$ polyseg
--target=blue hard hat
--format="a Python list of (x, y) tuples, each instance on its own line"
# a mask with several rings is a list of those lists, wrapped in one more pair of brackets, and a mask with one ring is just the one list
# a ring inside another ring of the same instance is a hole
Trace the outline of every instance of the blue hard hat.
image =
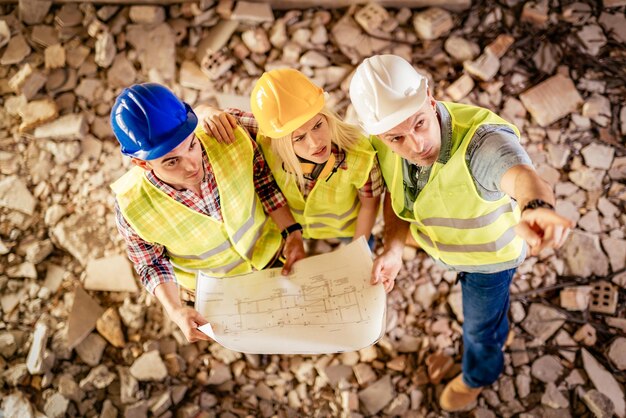
[(117, 98), (111, 110), (111, 124), (115, 135), (121, 146), (121, 152), (125, 155), (144, 160), (152, 160), (162, 157), (174, 149), (181, 143), (193, 132), (197, 125), (198, 119), (190, 106), (176, 97), (170, 90), (161, 85), (153, 83), (137, 84), (125, 89)]

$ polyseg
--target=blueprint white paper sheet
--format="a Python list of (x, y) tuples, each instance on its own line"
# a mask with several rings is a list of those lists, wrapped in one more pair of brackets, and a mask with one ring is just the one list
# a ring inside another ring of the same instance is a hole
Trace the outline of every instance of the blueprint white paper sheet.
[(374, 286), (369, 284), (372, 266), (371, 253), (364, 239), (360, 239), (331, 253), (306, 258), (296, 263), (289, 277), (281, 276), (280, 269), (269, 269), (240, 276), (221, 279), (210, 277), (203, 273), (198, 276), (196, 292), (196, 308), (210, 323), (198, 328), (224, 347), (238, 352), (261, 354), (312, 354), (333, 353), (358, 350), (374, 343), (384, 335), (386, 302), (386, 297), (382, 284)]

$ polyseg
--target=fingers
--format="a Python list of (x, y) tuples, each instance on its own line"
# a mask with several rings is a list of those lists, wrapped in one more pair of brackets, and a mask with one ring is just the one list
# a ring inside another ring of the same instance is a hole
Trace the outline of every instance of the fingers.
[(226, 113), (225, 113), (227, 120), (230, 124), (233, 129), (236, 129), (237, 125), (237, 120), (233, 115)]
[(390, 293), (394, 286), (395, 282), (395, 280), (390, 278), (383, 280), (384, 289), (386, 293)]
[(527, 222), (521, 221), (515, 228), (517, 235), (527, 242), (531, 250), (531, 255), (535, 255), (538, 254), (537, 248), (541, 243), (541, 238), (530, 226)]
[(220, 121), (220, 129), (222, 133), (225, 133), (223, 140), (228, 143), (232, 143), (235, 141), (234, 130), (236, 126), (236, 121), (234, 126), (232, 122), (229, 118), (230, 115), (226, 113), (222, 113), (218, 117)]
[(197, 341), (204, 340), (211, 341), (211, 340), (207, 335), (195, 328), (191, 328), (188, 334), (185, 334), (188, 340), (188, 341), (192, 343)]
[(374, 285), (378, 284), (381, 278), (383, 269), (384, 269), (384, 263), (381, 257), (379, 257), (374, 261), (370, 282), (373, 286)]

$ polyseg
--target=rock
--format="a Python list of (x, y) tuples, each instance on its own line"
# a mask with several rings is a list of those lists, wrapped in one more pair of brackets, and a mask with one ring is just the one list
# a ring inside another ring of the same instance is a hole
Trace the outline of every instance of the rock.
[(139, 388), (139, 384), (138, 380), (133, 377), (129, 371), (128, 367), (117, 366), (117, 370), (119, 375), (120, 385), (120, 399), (123, 404), (127, 404), (131, 403), (136, 402)]
[(609, 418), (613, 416), (615, 411), (614, 405), (610, 398), (605, 395), (601, 392), (595, 389), (590, 389), (583, 397), (584, 402), (596, 418)]
[(54, 393), (51, 397), (46, 400), (44, 407), (44, 411), (47, 417), (52, 418), (60, 418), (65, 416), (69, 405), (69, 400), (62, 395), (58, 393)]
[(14, 75), (8, 80), (8, 85), (16, 94), (20, 94), (28, 100), (33, 99), (39, 91), (46, 83), (47, 78), (39, 71), (35, 70), (31, 65), (27, 63)]
[(444, 50), (456, 61), (462, 63), (462, 62), (472, 60), (480, 54), (480, 48), (477, 44), (462, 37), (452, 35), (452, 36), (447, 37), (444, 43)]
[(511, 360), (514, 367), (518, 367), (529, 363), (530, 361), (525, 341), (521, 338), (514, 338), (510, 345), (511, 355)]
[(544, 355), (533, 362), (531, 370), (532, 375), (539, 380), (545, 383), (555, 382), (563, 373), (563, 367), (557, 357), (552, 355)]
[[(115, 40), (112, 34), (106, 32), (97, 36), (95, 47), (95, 56), (94, 60), (97, 65), (104, 68), (108, 68), (113, 62), (116, 56), (117, 51), (115, 44)], [(140, 6), (133, 6), (136, 7), (142, 7)]]
[(56, 103), (47, 97), (46, 99), (32, 101), (26, 104), (24, 108), (19, 112), (22, 119), (22, 122), (19, 127), (19, 131), (23, 133), (30, 131), (38, 126), (46, 123), (54, 119), (58, 116), (58, 111)]
[(499, 34), (492, 42), (485, 47), (485, 52), (490, 53), (498, 58), (502, 58), (506, 53), (515, 41), (515, 39), (513, 36), (506, 34)]
[(575, 112), (583, 102), (582, 98), (576, 89), (571, 79), (560, 74), (557, 74), (520, 94), (520, 99), (526, 108), (541, 127), (545, 127), (558, 120), (570, 113)]
[(598, 55), (601, 48), (605, 45), (607, 40), (600, 26), (595, 24), (591, 24), (585, 26), (577, 32), (576, 36), (580, 41), (583, 48), (585, 52), (593, 56)]
[(426, 358), (426, 364), (430, 381), (434, 385), (438, 385), (450, 370), (454, 364), (453, 358), (449, 356), (439, 352), (432, 354)]
[(523, 374), (518, 374), (515, 378), (517, 393), (520, 399), (526, 398), (531, 392), (530, 386), (531, 384), (531, 380), (530, 376)]
[(117, 418), (118, 414), (117, 410), (113, 404), (109, 399), (106, 399), (103, 403), (99, 418)]
[(151, 70), (155, 70), (166, 80), (174, 80), (176, 71), (176, 44), (175, 36), (170, 26), (166, 23), (162, 23), (154, 27), (148, 28), (141, 25), (131, 25), (127, 26), (127, 40), (137, 51), (139, 61), (141, 64), (143, 72), (147, 74)]
[(5, 396), (2, 402), (3, 414), (4, 418), (36, 418), (35, 412), (27, 397), (22, 392), (18, 391)]
[(46, 48), (44, 52), (45, 60), (45, 69), (51, 69), (64, 68), (66, 64), (66, 60), (65, 49), (61, 44), (55, 44)]
[(27, 263), (23, 263), (19, 265), (9, 267), (6, 272), (7, 276), (11, 278), (26, 278), (37, 279), (37, 274), (36, 269), (33, 263)]
[(69, 114), (62, 116), (55, 120), (46, 124), (37, 127), (34, 132), (34, 137), (38, 139), (83, 139), (87, 133), (89, 128), (84, 114), (80, 113), (78, 114)]
[(454, 81), (451, 85), (446, 88), (446, 94), (454, 101), (459, 101), (467, 96), (473, 89), (475, 84), (472, 78), (468, 74), (463, 74), (461, 77)]
[(437, 289), (431, 281), (429, 281), (421, 285), (418, 285), (415, 292), (413, 296), (414, 300), (419, 303), (424, 310), (428, 310), (437, 298), (438, 294)]
[(211, 365), (211, 369), (209, 373), (209, 378), (206, 384), (213, 385), (220, 385), (232, 379), (232, 374), (228, 366), (220, 362), (214, 361)]
[(126, 87), (133, 84), (136, 79), (136, 70), (125, 54), (120, 52), (115, 57), (110, 67), (107, 72), (107, 78), (108, 82), (111, 87)]
[(374, 415), (381, 411), (394, 397), (394, 389), (389, 375), (386, 375), (363, 390), (359, 391), (358, 396), (361, 403), (362, 403), (365, 410), (368, 414)]
[(74, 294), (74, 300), (71, 311), (69, 315), (68, 323), (67, 340), (69, 348), (73, 348), (79, 344), (83, 339), (87, 337), (95, 327), (97, 319), (101, 316), (104, 311), (97, 302), (92, 299), (81, 287), (76, 287)]
[(541, 403), (555, 409), (561, 408), (565, 408), (569, 407), (569, 402), (567, 398), (558, 390), (556, 386), (553, 382), (549, 382), (546, 386), (545, 391), (541, 399)]
[(613, 284), (603, 280), (600, 280), (593, 283), (591, 294), (591, 299), (589, 307), (590, 312), (595, 312), (613, 315), (616, 311), (618, 299), (618, 293), (617, 289)]
[(112, 383), (115, 378), (115, 374), (111, 373), (105, 365), (99, 365), (90, 370), (90, 371), (86, 377), (80, 381), (79, 386), (82, 390), (86, 391), (90, 391), (94, 389), (103, 389)]
[[(198, 90), (213, 89), (214, 87), (210, 78), (203, 72), (201, 68), (192, 61), (184, 61), (181, 65), (179, 76), (179, 81), (181, 86)], [(224, 106), (219, 108), (224, 109)]]
[(82, 342), (75, 347), (76, 352), (83, 362), (93, 367), (97, 366), (101, 360), (103, 352), (107, 344), (105, 340), (101, 336), (96, 333), (90, 333)]
[(8, 359), (14, 354), (17, 349), (15, 338), (13, 334), (7, 331), (0, 333), (0, 354), (4, 359)]
[(73, 214), (63, 219), (51, 229), (51, 234), (58, 246), (66, 250), (77, 259), (77, 261), (84, 265), (90, 260), (102, 256), (103, 249), (107, 246), (109, 239), (91, 228), (87, 228), (86, 225), (91, 225), (92, 220), (88, 214)]
[(367, 364), (363, 363), (359, 363), (353, 367), (353, 371), (356, 378), (357, 382), (360, 386), (365, 386), (369, 383), (375, 381), (377, 376), (371, 367)]
[(578, 350), (578, 346), (576, 342), (565, 330), (561, 329), (557, 334), (554, 339), (555, 343), (561, 346), (568, 346), (571, 348), (559, 350), (559, 354), (564, 358), (574, 364), (576, 357), (576, 353)]
[(36, 323), (33, 335), (33, 339), (26, 362), (27, 369), (31, 375), (43, 374), (48, 371), (45, 364), (44, 359), (48, 338), (48, 327), (44, 322), (40, 321)]
[(4, 20), (0, 20), (0, 48), (4, 47), (8, 43), (11, 38), (11, 31), (6, 21)]
[(592, 143), (581, 150), (581, 154), (583, 155), (586, 165), (592, 168), (596, 168), (606, 170), (610, 169), (614, 154), (615, 151), (613, 147), (602, 145), (596, 143)]
[(568, 160), (571, 152), (570, 147), (563, 144), (554, 144), (550, 143), (547, 145), (548, 155), (552, 166), (559, 169), (564, 167)]
[(410, 407), (410, 401), (409, 396), (401, 392), (397, 397), (394, 398), (388, 406), (384, 409), (384, 413), (390, 416), (404, 416), (408, 411)]
[(599, 240), (597, 236), (575, 230), (573, 230), (561, 251), (565, 259), (570, 274), (583, 277), (588, 277), (592, 275), (603, 276), (607, 275), (608, 271), (608, 261), (606, 256), (601, 250)]
[(571, 311), (581, 311), (587, 309), (590, 300), (591, 294), (591, 286), (576, 286), (567, 288), (561, 290), (560, 295), (560, 303), (561, 307)]
[(584, 215), (578, 222), (578, 226), (579, 226), (586, 231), (595, 234), (602, 232), (602, 225), (601, 227), (598, 211), (595, 210), (591, 210)]
[(11, 38), (0, 60), (0, 65), (10, 65), (17, 64), (23, 61), (30, 53), (31, 49), (25, 39), (22, 35), (18, 35), (12, 38)]
[(565, 321), (565, 315), (555, 309), (548, 306), (537, 303), (531, 304), (526, 317), (521, 324), (522, 328), (542, 342), (545, 343), (555, 332), (561, 328)]
[(611, 400), (615, 407), (615, 414), (620, 418), (624, 418), (626, 415), (626, 403), (624, 393), (620, 386), (611, 373), (607, 372), (602, 366), (584, 347), (582, 350), (582, 354), (584, 369), (598, 391), (605, 395)]
[(251, 29), (243, 32), (241, 36), (242, 40), (251, 52), (261, 54), (265, 54), (271, 49), (271, 45), (267, 36), (266, 32), (261, 28), (257, 28), (255, 29)]
[(413, 19), (414, 28), (418, 36), (423, 40), (434, 40), (448, 33), (452, 28), (454, 24), (451, 14), (446, 10), (436, 7), (431, 7), (424, 11), (425, 12), (416, 13)]
[(72, 400), (78, 404), (84, 398), (85, 394), (79, 387), (74, 378), (74, 377), (66, 373), (61, 376), (58, 381), (58, 390), (61, 395), (68, 399)]
[(113, 256), (89, 261), (86, 267), (85, 289), (90, 290), (124, 292), (136, 292), (138, 288), (135, 281), (130, 263), (126, 256), (117, 255)]
[(114, 346), (120, 348), (124, 347), (125, 343), (124, 334), (122, 330), (120, 317), (115, 307), (109, 307), (104, 313), (96, 322), (96, 328), (101, 335), (110, 343)]
[(475, 78), (482, 81), (489, 81), (497, 74), (500, 67), (500, 61), (496, 56), (489, 52), (485, 52), (473, 61), (465, 61), (463, 64), (465, 71)]
[(626, 338), (622, 337), (617, 337), (611, 344), (609, 348), (608, 355), (611, 360), (616, 367), (620, 370), (626, 370)]
[(244, 1), (237, 1), (234, 9), (231, 15), (231, 19), (240, 21), (244, 21), (258, 24), (266, 22), (274, 22), (274, 16), (271, 5), (268, 3), (260, 3)]
[(626, 266), (626, 240), (620, 239), (610, 238), (602, 239), (602, 246), (608, 255), (611, 268), (614, 272), (618, 271)]
[(149, 25), (162, 23), (165, 19), (165, 10), (162, 6), (144, 5), (136, 5), (130, 7), (129, 16), (132, 22), (136, 23)]
[(158, 352), (154, 350), (143, 354), (138, 358), (135, 361), (129, 370), (132, 376), (141, 381), (163, 381), (167, 376), (167, 370)]
[(536, 26), (541, 27), (545, 26), (548, 20), (548, 6), (547, 2), (538, 1), (538, 2), (533, 1), (524, 3), (520, 20), (523, 22), (528, 22)]
[(598, 22), (604, 29), (608, 34), (619, 42), (624, 43), (626, 42), (626, 19), (623, 14), (616, 14), (608, 13), (603, 11), (600, 15)]
[(300, 57), (299, 61), (301, 65), (305, 66), (318, 68), (321, 67), (325, 67), (329, 66), (330, 62), (327, 57), (319, 52), (312, 50), (308, 51)]

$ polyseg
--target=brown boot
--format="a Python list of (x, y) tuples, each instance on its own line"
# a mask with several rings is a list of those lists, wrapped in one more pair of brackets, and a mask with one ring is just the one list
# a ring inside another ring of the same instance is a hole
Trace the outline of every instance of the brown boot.
[(447, 384), (442, 393), (440, 399), (440, 406), (444, 411), (453, 412), (463, 410), (475, 401), (483, 388), (470, 388), (462, 381), (462, 374), (460, 374)]

